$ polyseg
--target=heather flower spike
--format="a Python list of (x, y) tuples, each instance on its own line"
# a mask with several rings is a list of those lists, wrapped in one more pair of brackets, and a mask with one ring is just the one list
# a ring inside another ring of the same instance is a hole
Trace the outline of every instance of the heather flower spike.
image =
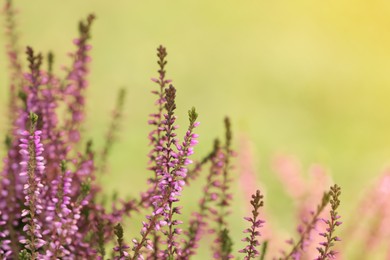
[(79, 24), (79, 38), (75, 39), (73, 42), (76, 47), (76, 51), (70, 55), (73, 60), (72, 68), (68, 72), (66, 85), (63, 91), (65, 95), (70, 115), (65, 124), (68, 131), (69, 138), (69, 142), (78, 142), (80, 138), (79, 127), (84, 119), (85, 99), (85, 90), (89, 84), (86, 78), (89, 72), (88, 64), (91, 59), (88, 54), (92, 47), (88, 43), (91, 37), (91, 28), (92, 24), (95, 19), (95, 15), (90, 14), (85, 21), (81, 21)]
[(290, 244), (293, 244), (293, 247), (289, 253), (285, 255), (282, 259), (284, 260), (293, 259), (299, 259), (301, 254), (301, 251), (303, 251), (306, 243), (309, 237), (311, 232), (316, 228), (316, 225), (319, 220), (320, 215), (328, 204), (329, 202), (329, 193), (324, 193), (321, 202), (317, 207), (317, 211), (313, 212), (311, 220), (306, 223), (305, 222), (305, 226), (300, 233), (300, 235), (299, 240), (295, 243), (291, 240)]
[(44, 158), (42, 157), (43, 147), (41, 140), (41, 131), (37, 130), (36, 129), (38, 118), (36, 114), (30, 112), (30, 130), (21, 132), (22, 137), (20, 140), (21, 144), (19, 145), (21, 149), (20, 152), (24, 158), (20, 165), (24, 165), (22, 172), (18, 175), (27, 177), (27, 181), (24, 185), (25, 203), (26, 208), (22, 212), (23, 221), (25, 224), (23, 229), (26, 233), (26, 238), (21, 238), (20, 243), (25, 244), (27, 249), (29, 249), (32, 259), (38, 258), (39, 254), (38, 250), (46, 243), (42, 238), (42, 226), (39, 217), (43, 210), (41, 198), (42, 190), (43, 186), (41, 182), (45, 167), (44, 164)]
[(253, 208), (252, 212), (252, 216), (244, 218), (246, 220), (251, 223), (251, 227), (244, 230), (244, 233), (248, 233), (250, 235), (242, 240), (243, 241), (249, 244), (244, 248), (238, 252), (246, 254), (244, 258), (246, 260), (250, 259), (255, 258), (260, 255), (260, 254), (257, 248), (260, 244), (257, 238), (261, 235), (258, 230), (261, 228), (264, 221), (258, 218), (259, 214), (259, 208), (263, 207), (263, 195), (261, 195), (259, 190), (257, 189), (256, 194), (252, 195), (252, 199), (250, 202)]
[[(166, 48), (161, 45), (157, 48), (157, 54), (158, 60), (157, 62), (159, 66), (158, 73), (158, 78), (152, 78), (152, 81), (158, 85), (158, 89), (151, 92), (159, 97), (155, 102), (157, 109), (157, 113), (150, 114), (150, 119), (148, 123), (155, 126), (153, 130), (149, 134), (150, 145), (153, 145), (153, 147), (149, 154), (150, 161), (149, 162), (151, 165), (154, 161), (156, 157), (157, 158), (160, 152), (157, 147), (160, 143), (162, 137), (161, 134), (162, 130), (163, 110), (165, 106), (166, 101), (165, 96), (165, 91), (167, 84), (173, 81), (166, 79), (166, 69), (165, 69), (167, 62), (166, 58), (167, 54)], [(155, 165), (150, 168), (155, 172)]]
[(343, 222), (339, 221), (340, 217), (338, 214), (337, 210), (340, 204), (339, 198), (341, 193), (341, 188), (336, 184), (330, 188), (330, 205), (331, 203), (330, 219), (326, 220), (322, 220), (327, 224), (326, 232), (319, 233), (320, 236), (325, 237), (326, 241), (320, 243), (320, 247), (316, 247), (320, 255), (316, 258), (319, 260), (334, 259), (337, 253), (337, 252), (331, 249), (334, 245), (335, 242), (340, 241), (340, 238), (334, 235), (336, 227), (340, 226)]
[(154, 175), (147, 180), (151, 187), (143, 194), (140, 202), (140, 206), (148, 207), (151, 206), (150, 198), (153, 197), (158, 187), (158, 171), (162, 171), (159, 169), (160, 165), (158, 165), (157, 160), (160, 156), (161, 150), (161, 146), (164, 140), (163, 131), (163, 112), (166, 104), (165, 93), (167, 85), (172, 81), (166, 78), (166, 69), (167, 59), (166, 61), (167, 53), (165, 46), (160, 45), (157, 49), (157, 58), (158, 56), (157, 64), (159, 65), (158, 74), (158, 78), (152, 78), (152, 81), (158, 85), (158, 89), (152, 91), (152, 94), (157, 95), (157, 100), (154, 102), (157, 107), (157, 112), (153, 113), (149, 115), (150, 119), (148, 120), (148, 124), (153, 126), (153, 128), (149, 134), (148, 133), (149, 144), (152, 148), (148, 154), (149, 160), (149, 165), (148, 169), (152, 171)]
[(232, 195), (233, 194), (229, 193), (230, 184), (232, 181), (230, 174), (231, 167), (230, 160), (233, 154), (231, 147), (232, 133), (230, 120), (227, 116), (224, 121), (225, 127), (225, 143), (223, 147), (219, 151), (217, 156), (220, 160), (219, 164), (222, 172), (219, 186), (220, 192), (217, 203), (218, 208), (216, 221), (217, 227), (216, 231), (217, 233), (217, 237), (215, 240), (215, 245), (211, 246), (214, 252), (214, 258), (217, 259), (221, 258), (224, 259), (229, 259), (233, 257), (230, 250), (232, 246), (226, 246), (226, 243), (231, 240), (229, 236), (228, 225), (226, 221), (226, 217), (229, 213), (228, 208), (229, 210), (230, 202), (232, 199)]
[(222, 179), (221, 190), (221, 195), (219, 204), (220, 208), (220, 215), (221, 219), (220, 221), (220, 225), (225, 225), (224, 218), (226, 214), (225, 215), (225, 210), (230, 204), (230, 200), (232, 199), (232, 195), (229, 192), (229, 185), (231, 181), (232, 181), (230, 176), (229, 175), (231, 167), (230, 162), (230, 161), (232, 154), (231, 145), (232, 135), (230, 119), (227, 116), (224, 121), (225, 125), (225, 134), (224, 157), (224, 163)]
[(200, 239), (205, 232), (208, 224), (207, 221), (207, 217), (215, 213), (215, 209), (210, 205), (218, 199), (217, 192), (219, 188), (219, 183), (218, 179), (222, 173), (221, 165), (216, 157), (218, 152), (220, 149), (220, 144), (217, 138), (214, 143), (214, 147), (212, 152), (206, 158), (211, 161), (211, 165), (209, 173), (206, 178), (207, 181), (205, 185), (202, 190), (203, 191), (203, 195), (199, 202), (199, 208), (198, 212), (194, 212), (192, 218), (190, 219), (189, 226), (188, 230), (183, 233), (188, 236), (181, 249), (181, 253), (179, 259), (183, 260), (187, 259), (196, 254), (196, 249), (198, 248)]
[(198, 116), (194, 108), (189, 111), (189, 126), (181, 143), (177, 140), (175, 131), (177, 127), (175, 124), (176, 118), (174, 114), (176, 107), (175, 99), (176, 97), (176, 90), (171, 84), (165, 91), (165, 112), (161, 130), (164, 134), (159, 147), (160, 151), (160, 156), (156, 158), (156, 171), (158, 180), (156, 188), (158, 192), (152, 197), (153, 213), (151, 216), (147, 216), (148, 221), (143, 223), (143, 227), (141, 231), (141, 241), (134, 240), (134, 254), (132, 259), (138, 259), (140, 255), (140, 250), (144, 247), (150, 250), (153, 249), (152, 242), (148, 236), (153, 231), (160, 231), (167, 237), (166, 242), (167, 248), (161, 252), (161, 257), (166, 258), (174, 258), (179, 252), (177, 239), (182, 229), (175, 227), (183, 222), (174, 218), (174, 215), (181, 214), (181, 208), (173, 205), (178, 201), (185, 183), (184, 179), (186, 178), (188, 169), (187, 168), (192, 162), (188, 157), (193, 154), (193, 147), (198, 143), (196, 139), (199, 136), (192, 131), (200, 124), (196, 121)]

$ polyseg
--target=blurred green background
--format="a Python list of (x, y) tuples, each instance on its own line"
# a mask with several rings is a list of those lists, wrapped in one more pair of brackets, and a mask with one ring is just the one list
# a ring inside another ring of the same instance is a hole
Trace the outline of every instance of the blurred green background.
[[(235, 135), (244, 134), (253, 141), (259, 177), (267, 188), (266, 202), (274, 222), (291, 231), (295, 228), (287, 224), (294, 214), (284, 212), (291, 204), (270, 168), (271, 160), (276, 153), (292, 154), (301, 159), (305, 168), (312, 163), (320, 163), (329, 169), (335, 182), (343, 187), (343, 215), (353, 209), (361, 192), (389, 164), (390, 144), (390, 119), (388, 112), (390, 105), (390, 2), (381, 0), (353, 0), (239, 1), (140, 1), (118, 0), (114, 1), (46, 0), (22, 0), (14, 2), (21, 13), (17, 16), (21, 47), (29, 45), (42, 52), (54, 51), (58, 73), (61, 66), (70, 64), (66, 54), (73, 49), (72, 40), (77, 34), (77, 22), (92, 11), (98, 18), (93, 27), (93, 45), (88, 107), (88, 119), (85, 126), (86, 136), (93, 138), (97, 148), (101, 147), (118, 88), (125, 85), (128, 94), (120, 141), (115, 147), (110, 161), (112, 174), (102, 177), (106, 191), (118, 190), (122, 196), (137, 195), (144, 185), (149, 172), (145, 170), (147, 159), (147, 135), (150, 128), (146, 123), (148, 114), (153, 111), (154, 98), (149, 92), (156, 87), (148, 78), (156, 76), (157, 68), (155, 50), (159, 44), (164, 44), (168, 51), (168, 78), (172, 78), (178, 90), (178, 114), (182, 132), (187, 123), (186, 114), (190, 107), (195, 106), (200, 114), (199, 144), (195, 158), (199, 158), (208, 151), (215, 136), (223, 134), (223, 116), (230, 115)], [(7, 94), (7, 64), (4, 46), (5, 42), (3, 33), (0, 38), (0, 91), (1, 133), (6, 129), (5, 105)], [(199, 193), (194, 193), (200, 184), (190, 193), (185, 193), (185, 203), (195, 209)], [(242, 216), (245, 208), (236, 189), (237, 197), (235, 217)], [(244, 223), (238, 220), (234, 222), (236, 235)]]

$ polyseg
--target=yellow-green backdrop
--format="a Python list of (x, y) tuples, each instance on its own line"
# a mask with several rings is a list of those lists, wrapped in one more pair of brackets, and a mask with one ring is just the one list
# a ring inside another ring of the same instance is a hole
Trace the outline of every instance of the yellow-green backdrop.
[[(253, 141), (260, 179), (267, 187), (267, 207), (273, 214), (272, 222), (281, 223), (282, 227), (292, 231), (294, 227), (287, 227), (293, 213), (281, 214), (291, 204), (270, 168), (270, 161), (274, 154), (281, 152), (294, 155), (302, 160), (304, 167), (314, 162), (326, 165), (334, 179), (343, 189), (342, 203), (344, 216), (354, 207), (361, 191), (388, 165), (390, 150), (390, 117), (388, 112), (390, 105), (390, 2), (382, 0), (330, 0), (324, 1), (302, 0), (245, 1), (215, 0), (179, 1), (81, 0), (19, 0), (14, 3), (20, 11), (17, 17), (21, 48), (27, 44), (44, 53), (50, 50), (54, 52), (58, 72), (62, 65), (70, 64), (66, 54), (73, 49), (72, 40), (77, 34), (77, 22), (92, 11), (98, 18), (93, 27), (93, 44), (90, 86), (88, 93), (88, 119), (85, 126), (86, 136), (93, 138), (98, 149), (101, 145), (118, 88), (124, 85), (128, 93), (120, 141), (116, 145), (110, 160), (112, 173), (102, 178), (106, 191), (118, 190), (122, 196), (137, 195), (148, 176), (146, 170), (147, 134), (150, 129), (146, 123), (148, 113), (153, 111), (154, 97), (148, 93), (156, 86), (148, 79), (156, 75), (155, 48), (162, 43), (168, 48), (168, 77), (173, 79), (178, 91), (178, 113), (180, 126), (185, 127), (187, 110), (194, 105), (199, 112), (201, 124), (199, 128), (200, 140), (195, 159), (208, 150), (214, 137), (223, 133), (222, 120), (226, 114), (231, 117), (235, 134), (244, 133)], [(1, 104), (0, 133), (5, 131), (5, 105), (7, 93), (7, 77), (4, 33), (0, 37), (0, 98)], [(187, 208), (195, 208), (198, 192), (185, 193)], [(243, 215), (244, 207), (239, 194), (235, 217)], [(236, 239), (243, 225), (238, 217), (233, 223)]]

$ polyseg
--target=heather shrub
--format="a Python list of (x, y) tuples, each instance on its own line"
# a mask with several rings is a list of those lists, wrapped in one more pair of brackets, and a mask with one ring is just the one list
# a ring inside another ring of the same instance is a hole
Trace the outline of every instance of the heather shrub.
[[(258, 188), (254, 171), (249, 167), (252, 154), (244, 144), (238, 153), (233, 150), (235, 139), (229, 117), (224, 118), (225, 135), (216, 139), (209, 153), (197, 160), (193, 159), (197, 141), (198, 114), (194, 107), (188, 110), (188, 124), (183, 138), (177, 135), (176, 110), (176, 89), (167, 75), (167, 50), (163, 45), (157, 48), (157, 76), (151, 79), (154, 83), (155, 110), (151, 113), (148, 121), (151, 130), (148, 136), (150, 147), (147, 179), (148, 189), (135, 198), (126, 199), (115, 197), (110, 205), (104, 204), (101, 184), (97, 181), (97, 177), (110, 171), (107, 161), (120, 130), (125, 100), (125, 90), (119, 90), (116, 103), (104, 142), (104, 148), (96, 151), (91, 140), (86, 140), (84, 131), (86, 92), (88, 86), (90, 40), (95, 16), (90, 15), (79, 23), (79, 35), (73, 40), (74, 48), (70, 55), (70, 65), (65, 69), (66, 77), (53, 73), (54, 54), (50, 53), (45, 57), (29, 46), (19, 53), (19, 43), (15, 28), (15, 10), (11, 1), (6, 1), (3, 15), (6, 21), (7, 52), (9, 64), (8, 132), (4, 133), (6, 154), (2, 167), (0, 189), (0, 259), (193, 259), (197, 257), (201, 238), (211, 237), (213, 242), (210, 246), (210, 259), (328, 259), (341, 258), (346, 245), (336, 249), (341, 244), (339, 236), (341, 222), (339, 212), (341, 190), (338, 185), (329, 183), (325, 174), (318, 168), (313, 170), (316, 175), (313, 182), (305, 183), (289, 158), (278, 158), (275, 163), (275, 169), (289, 194), (297, 204), (298, 235), (291, 239), (277, 237), (267, 225), (272, 221), (262, 208), (267, 199)], [(385, 197), (389, 190), (388, 173), (373, 190), (372, 200), (381, 201), (375, 205), (368, 203), (371, 210), (362, 209), (362, 213), (372, 212), (366, 219), (375, 218), (375, 222), (363, 236), (368, 252), (388, 237), (388, 203)], [(241, 238), (232, 237), (227, 217), (233, 209), (231, 205), (233, 198), (231, 188), (239, 178), (247, 198), (248, 215), (243, 218), (247, 226)], [(187, 222), (181, 216), (182, 206), (180, 202), (182, 190), (200, 177), (207, 180), (196, 210)], [(130, 240), (126, 235), (126, 227), (122, 224), (137, 221), (136, 215), (144, 217), (138, 235)], [(345, 231), (349, 236), (358, 231), (359, 220), (350, 220), (353, 225), (350, 231)], [(233, 244), (243, 245), (238, 252), (233, 251)], [(234, 166), (237, 161), (244, 167), (238, 167), (239, 176)], [(282, 246), (274, 252), (275, 245)]]

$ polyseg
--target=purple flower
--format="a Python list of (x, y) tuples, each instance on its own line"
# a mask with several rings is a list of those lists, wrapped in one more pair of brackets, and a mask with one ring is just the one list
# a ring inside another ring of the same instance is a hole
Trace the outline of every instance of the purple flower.
[(38, 249), (47, 243), (42, 238), (42, 224), (39, 217), (42, 213), (43, 208), (41, 199), (42, 189), (44, 187), (41, 181), (45, 169), (44, 160), (42, 156), (43, 150), (43, 146), (41, 142), (41, 130), (35, 130), (38, 118), (36, 114), (31, 113), (30, 116), (31, 124), (30, 131), (21, 131), (20, 148), (20, 154), (22, 155), (23, 159), (21, 163), (22, 167), (22, 171), (20, 172), (20, 176), (27, 176), (27, 180), (24, 186), (25, 201), (24, 204), (27, 208), (22, 211), (23, 222), (27, 223), (23, 226), (23, 230), (26, 234), (26, 238), (19, 239), (19, 242), (26, 245), (25, 247), (30, 250), (32, 258), (35, 259), (39, 254)]
[(76, 51), (70, 55), (73, 59), (73, 65), (67, 77), (67, 84), (64, 93), (71, 116), (67, 121), (66, 124), (68, 132), (68, 138), (69, 142), (75, 143), (80, 140), (80, 136), (78, 127), (84, 119), (85, 95), (84, 91), (88, 85), (86, 78), (89, 72), (88, 65), (91, 59), (88, 53), (92, 48), (88, 43), (90, 36), (90, 31), (92, 23), (95, 18), (95, 15), (89, 15), (86, 22), (81, 22), (79, 28), (80, 37), (76, 39), (73, 42), (76, 47)]
[(263, 195), (261, 195), (259, 190), (256, 190), (256, 194), (252, 195), (252, 199), (250, 202), (253, 208), (251, 217), (244, 217), (245, 220), (251, 223), (251, 227), (242, 231), (245, 233), (249, 233), (249, 236), (241, 240), (247, 242), (247, 246), (238, 252), (246, 254), (244, 258), (246, 260), (259, 256), (259, 252), (257, 248), (260, 244), (257, 238), (260, 234), (259, 230), (265, 222), (258, 218), (259, 212), (259, 208), (263, 206)]
[(226, 221), (226, 217), (229, 213), (229, 206), (232, 199), (232, 195), (229, 191), (231, 181), (230, 172), (231, 167), (230, 160), (234, 153), (231, 148), (232, 133), (231, 128), (230, 120), (227, 116), (224, 121), (225, 125), (225, 144), (217, 152), (215, 159), (217, 159), (216, 165), (221, 168), (222, 173), (220, 181), (215, 181), (214, 185), (219, 188), (219, 191), (217, 203), (218, 208), (214, 210), (215, 214), (214, 220), (217, 227), (212, 230), (217, 234), (217, 236), (212, 247), (214, 254), (214, 258), (217, 259), (219, 258), (228, 259), (233, 257), (232, 252), (232, 243), (229, 234), (228, 226)]
[(326, 232), (320, 232), (320, 236), (327, 238), (325, 239), (327, 240), (319, 243), (320, 247), (316, 247), (320, 255), (315, 259), (317, 260), (335, 259), (337, 252), (330, 249), (334, 246), (334, 242), (341, 241), (341, 239), (334, 235), (335, 230), (337, 226), (341, 225), (342, 222), (338, 221), (339, 217), (337, 210), (340, 204), (339, 197), (341, 193), (341, 188), (336, 184), (331, 187), (329, 192), (331, 208), (330, 213), (330, 220), (323, 220), (327, 225)]
[(161, 139), (160, 154), (156, 159), (157, 163), (156, 172), (158, 180), (155, 195), (151, 199), (153, 207), (153, 212), (151, 216), (147, 216), (148, 222), (145, 223), (141, 231), (142, 239), (134, 242), (134, 260), (140, 256), (139, 250), (146, 245), (150, 245), (150, 241), (147, 237), (152, 230), (159, 231), (167, 225), (167, 230), (162, 231), (167, 237), (167, 249), (162, 252), (162, 258), (173, 257), (178, 246), (177, 236), (181, 234), (181, 229), (174, 227), (182, 222), (173, 218), (175, 214), (181, 214), (179, 207), (172, 206), (175, 202), (179, 201), (179, 197), (185, 184), (185, 179), (187, 171), (187, 165), (192, 162), (187, 158), (193, 153), (193, 148), (196, 144), (197, 135), (192, 132), (199, 124), (196, 120), (198, 116), (194, 108), (189, 111), (189, 118), (190, 124), (182, 143), (177, 142), (175, 130), (178, 128), (175, 125), (176, 118), (174, 114), (175, 106), (176, 89), (171, 85), (166, 90), (165, 95), (166, 103), (165, 105), (166, 113), (162, 122), (163, 138)]
[(214, 210), (210, 204), (218, 199), (218, 195), (217, 191), (219, 190), (218, 179), (222, 175), (223, 167), (223, 163), (220, 163), (220, 157), (217, 156), (220, 154), (220, 148), (219, 141), (215, 140), (214, 149), (207, 159), (211, 161), (211, 166), (207, 179), (206, 184), (203, 189), (203, 196), (199, 203), (199, 211), (192, 214), (192, 218), (190, 220), (189, 227), (188, 231), (183, 232), (189, 237), (184, 243), (179, 254), (179, 259), (185, 260), (196, 254), (196, 249), (198, 248), (200, 239), (206, 230), (208, 224), (207, 219), (211, 211)]

